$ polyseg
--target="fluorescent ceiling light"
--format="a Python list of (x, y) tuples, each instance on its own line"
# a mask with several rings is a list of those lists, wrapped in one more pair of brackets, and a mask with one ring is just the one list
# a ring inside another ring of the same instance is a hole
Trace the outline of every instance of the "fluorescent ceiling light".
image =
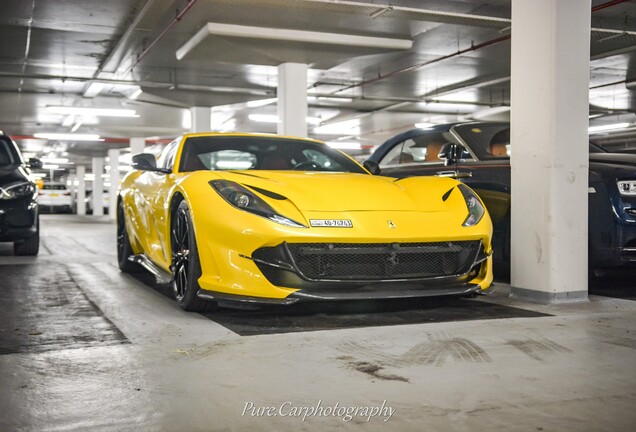
[(104, 88), (106, 84), (99, 82), (91, 82), (83, 94), (84, 97), (92, 98), (99, 94)]
[[(278, 115), (258, 114), (249, 114), (248, 117), (252, 121), (268, 123), (279, 123), (280, 121)], [(312, 124), (318, 124), (323, 120), (317, 117), (306, 117), (307, 123)]]
[(353, 98), (349, 98), (345, 97), (341, 98), (335, 97), (334, 97), (311, 96), (307, 98), (312, 102), (317, 103), (321, 102), (338, 103), (351, 103), (353, 100)]
[(277, 115), (257, 114), (249, 114), (248, 117), (250, 120), (258, 122), (271, 123), (279, 123), (279, 118)]
[(101, 108), (79, 107), (51, 106), (47, 106), (46, 110), (53, 113), (60, 114), (90, 115), (108, 117), (140, 117), (136, 113), (136, 111), (131, 109), (117, 109)]
[(43, 164), (42, 167), (42, 169), (55, 170), (59, 169), (59, 165), (55, 164)]
[(333, 135), (360, 135), (360, 124), (359, 119), (348, 120), (315, 127), (312, 132), (316, 134)]
[(249, 108), (253, 108), (265, 106), (277, 102), (277, 98), (268, 98), (266, 99), (254, 100), (246, 102), (246, 106)]
[(53, 140), (59, 140), (82, 141), (105, 141), (102, 139), (100, 139), (100, 136), (95, 134), (86, 134), (48, 133), (37, 133), (33, 135), (36, 138), (46, 139)]
[[(131, 165), (118, 165), (117, 168), (118, 171), (127, 171), (131, 169), (132, 168)], [(112, 167), (109, 165), (105, 165), (104, 168), (104, 170), (108, 172), (110, 171)]]
[(61, 125), (64, 127), (70, 127), (73, 123), (75, 119), (75, 116), (73, 115), (67, 115), (64, 119)]
[(136, 100), (143, 92), (141, 88), (139, 86), (137, 89), (133, 91), (133, 92), (129, 97), (129, 99), (134, 100)]
[(361, 144), (357, 142), (344, 142), (333, 141), (329, 142), (326, 142), (327, 145), (335, 149), (346, 150), (357, 150), (361, 149)]
[(76, 132), (82, 124), (83, 122), (81, 121), (79, 121), (72, 127), (71, 132)]
[(65, 158), (45, 157), (40, 160), (45, 164), (67, 164), (69, 163), (69, 159)]
[(615, 124), (594, 126), (588, 128), (588, 133), (602, 132), (607, 131), (618, 129), (627, 128), (630, 124), (628, 123), (619, 123)]
[(210, 35), (237, 37), (257, 39), (280, 40), (308, 43), (348, 46), (371, 47), (392, 50), (407, 50), (412, 48), (413, 41), (409, 39), (403, 39), (372, 37), (347, 34), (317, 32), (298, 30), (235, 25), (231, 24), (213, 23), (209, 22), (176, 51), (176, 59), (181, 60), (198, 45)]

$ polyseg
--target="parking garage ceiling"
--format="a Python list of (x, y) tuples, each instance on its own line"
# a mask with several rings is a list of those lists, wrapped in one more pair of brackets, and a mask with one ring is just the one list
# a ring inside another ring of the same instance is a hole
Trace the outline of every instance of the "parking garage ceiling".
[[(288, 61), (309, 63), (308, 90), (309, 115), (320, 120), (309, 128), (309, 135), (322, 140), (352, 139), (372, 148), (386, 138), (419, 123), (436, 123), (468, 118), (492, 118), (506, 111), (510, 101), (510, 0), (379, 0), (111, 0), (107, 2), (99, 0), (4, 0), (0, 20), (0, 128), (17, 139), (24, 151), (40, 154), (58, 150), (79, 161), (104, 154), (108, 148), (127, 148), (129, 137), (145, 137), (160, 143), (189, 130), (189, 107), (213, 106), (213, 128), (250, 132), (276, 132), (275, 124), (251, 120), (249, 114), (276, 114), (277, 65)], [(591, 123), (635, 122), (633, 90), (636, 85), (636, 3), (628, 0), (600, 1), (592, 1), (590, 107)], [(34, 138), (37, 133), (98, 134), (104, 141), (45, 140)], [(620, 137), (607, 138), (608, 145), (621, 149), (635, 145), (628, 127)], [(335, 134), (326, 127), (347, 120), (352, 130)], [(126, 110), (132, 117), (108, 116), (90, 109)], [(272, 34), (284, 35), (274, 40)]]

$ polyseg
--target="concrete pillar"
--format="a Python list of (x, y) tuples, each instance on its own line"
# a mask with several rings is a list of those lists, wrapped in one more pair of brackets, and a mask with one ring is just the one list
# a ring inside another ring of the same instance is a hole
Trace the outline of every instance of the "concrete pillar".
[(145, 138), (141, 137), (134, 137), (130, 138), (130, 143), (131, 153), (133, 156), (137, 154), (144, 153), (145, 147)]
[(190, 110), (192, 119), (191, 132), (207, 132), (211, 130), (211, 115), (212, 115), (210, 107), (192, 107)]
[(77, 206), (77, 215), (86, 215), (86, 206), (85, 199), (86, 195), (85, 178), (85, 166), (79, 165), (76, 169), (76, 174), (78, 183), (77, 188), (76, 198)]
[(283, 135), (305, 137), (307, 136), (307, 75), (308, 66), (306, 64), (292, 63), (285, 63), (278, 66), (278, 87), (277, 91), (278, 101), (277, 105), (279, 121), (277, 129), (278, 134)]
[(93, 157), (92, 162), (92, 171), (94, 175), (93, 185), (92, 192), (92, 200), (93, 216), (103, 216), (104, 212), (103, 205), (103, 181), (102, 177), (104, 164), (104, 158), (100, 157)]
[(76, 175), (77, 174), (69, 173), (66, 180), (67, 185), (70, 192), (72, 210), (73, 208), (76, 213), (77, 206), (76, 185), (75, 187)]
[(119, 163), (120, 151), (117, 149), (109, 149), (108, 152), (110, 167), (109, 173), (110, 177), (110, 185), (108, 190), (109, 196), (109, 220), (116, 220), (117, 197), (117, 193), (118, 187), (120, 180), (120, 175), (118, 167)]
[(512, 246), (511, 275), (512, 295), (543, 303), (582, 301), (587, 298), (588, 234), (588, 110), (590, 21), (591, 0), (512, 0), (511, 93), (511, 125), (512, 207), (511, 232)]

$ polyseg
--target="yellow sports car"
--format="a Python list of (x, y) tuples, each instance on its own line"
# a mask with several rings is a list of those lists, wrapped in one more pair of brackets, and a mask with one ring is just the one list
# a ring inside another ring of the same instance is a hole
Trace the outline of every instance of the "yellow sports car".
[(448, 294), (472, 294), (488, 288), (492, 280), (491, 243), (492, 223), (480, 199), (469, 187), (451, 178), (418, 177), (402, 179), (374, 176), (350, 157), (318, 141), (306, 139), (259, 134), (202, 133), (185, 135), (168, 144), (157, 159), (152, 154), (140, 154), (133, 157), (133, 170), (122, 180), (118, 201), (117, 226), (118, 261), (122, 271), (133, 272), (143, 267), (171, 280), (176, 300), (185, 311), (201, 311), (209, 309), (219, 302), (237, 301), (263, 303), (288, 304), (304, 300), (327, 300), (414, 297)]

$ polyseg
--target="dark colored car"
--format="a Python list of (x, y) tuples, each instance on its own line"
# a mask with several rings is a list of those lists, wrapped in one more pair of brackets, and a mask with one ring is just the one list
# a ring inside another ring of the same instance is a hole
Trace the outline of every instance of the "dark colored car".
[[(369, 159), (372, 163), (367, 165), (377, 168), (373, 161), (379, 165), (381, 175), (399, 178), (424, 175), (454, 175), (458, 172), (461, 180), (472, 187), (482, 198), (488, 209), (494, 224), (493, 242), (495, 269), (503, 272), (509, 270), (510, 254), (510, 127), (509, 123), (491, 123), (475, 122), (440, 125), (427, 129), (413, 129), (389, 139), (378, 148)], [(589, 265), (591, 269), (604, 269), (631, 266), (636, 267), (636, 155), (609, 153), (590, 142), (589, 199)], [(445, 151), (440, 152), (446, 143), (453, 143), (461, 146), (462, 155), (455, 164), (445, 165), (447, 156)]]
[(41, 162), (36, 159), (29, 159), (28, 164), (23, 158), (18, 148), (9, 136), (0, 131), (0, 242), (13, 242), (15, 255), (37, 255), (39, 248), (39, 219), (38, 206), (36, 201), (37, 195), (37, 187), (29, 175), (29, 168), (41, 168)]

